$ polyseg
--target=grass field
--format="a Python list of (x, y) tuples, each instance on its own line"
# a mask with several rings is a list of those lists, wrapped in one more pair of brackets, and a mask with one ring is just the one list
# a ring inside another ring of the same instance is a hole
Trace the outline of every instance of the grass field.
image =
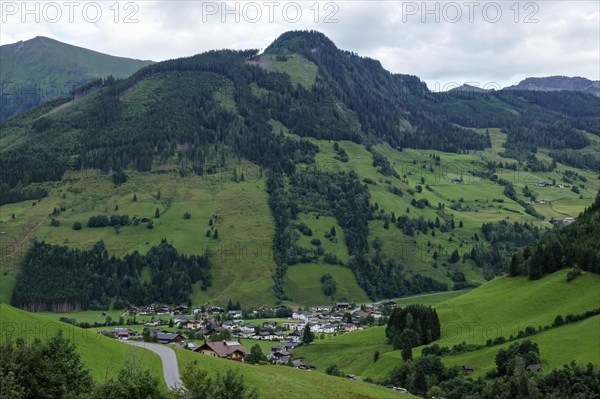
[[(596, 316), (586, 320), (576, 323), (549, 330), (528, 338), (530, 340), (538, 344), (542, 361), (543, 371), (549, 371), (555, 368), (559, 368), (575, 359), (581, 366), (590, 363), (600, 365), (600, 350), (597, 343), (600, 342), (600, 316)], [(511, 344), (506, 344), (482, 349), (477, 351), (443, 358), (444, 363), (449, 366), (461, 366), (466, 364), (475, 366), (473, 377), (483, 376), (495, 368), (495, 355), (502, 348), (506, 348)]]
[(86, 368), (90, 369), (95, 380), (99, 382), (116, 377), (119, 372), (129, 361), (141, 368), (150, 370), (152, 374), (158, 378), (166, 390), (162, 369), (162, 364), (158, 356), (151, 352), (140, 348), (128, 346), (113, 339), (98, 335), (96, 329), (83, 329), (67, 324), (59, 322), (41, 315), (22, 311), (4, 304), (0, 304), (0, 342), (22, 338), (31, 343), (36, 338), (43, 340), (53, 337), (60, 329), (64, 336), (75, 344)]
[[(212, 252), (213, 284), (206, 292), (195, 286), (191, 298), (194, 305), (210, 302), (224, 305), (229, 299), (241, 302), (244, 307), (275, 303), (272, 275), (275, 267), (272, 254), (273, 220), (268, 207), (264, 180), (257, 166), (244, 161), (228, 160), (227, 166), (212, 175), (180, 177), (168, 164), (156, 164), (153, 173), (126, 172), (131, 176), (125, 184), (114, 186), (110, 177), (94, 171), (71, 172), (63, 182), (43, 183), (51, 194), (40, 202), (29, 201), (0, 206), (0, 301), (9, 301), (22, 257), (33, 238), (87, 249), (98, 240), (103, 239), (110, 253), (119, 256), (138, 249), (142, 254), (165, 238), (183, 253)], [(512, 181), (520, 199), (526, 200), (521, 191), (527, 185), (539, 199), (549, 199), (552, 205), (535, 205), (536, 210), (547, 218), (543, 222), (525, 213), (520, 204), (505, 197), (502, 186), (474, 176), (469, 172), (483, 170), (486, 161), (508, 162), (499, 155), (506, 136), (497, 129), (490, 129), (492, 149), (461, 154), (409, 149), (399, 151), (386, 144), (374, 144), (374, 149), (386, 157), (399, 176), (384, 177), (373, 165), (373, 156), (364, 146), (348, 141), (338, 142), (348, 155), (348, 163), (337, 160), (332, 141), (308, 139), (319, 147), (315, 166), (324, 171), (355, 170), (361, 180), (367, 179), (372, 203), (385, 213), (443, 221), (453, 219), (457, 228), (444, 233), (406, 235), (392, 224), (385, 230), (383, 220), (369, 220), (369, 243), (380, 240), (383, 259), (394, 259), (408, 273), (418, 273), (432, 277), (453, 287), (452, 274), (459, 269), (472, 284), (486, 283), (482, 270), (469, 261), (452, 264), (447, 260), (454, 249), (462, 255), (476, 245), (489, 245), (474, 238), (484, 222), (511, 221), (526, 221), (544, 228), (549, 227), (548, 219), (575, 216), (587, 206), (600, 185), (594, 173), (569, 168), (559, 163), (555, 172), (533, 173), (499, 169), (499, 177)], [(357, 284), (350, 270), (320, 263), (291, 266), (283, 284), (294, 305), (310, 305), (343, 300), (368, 303), (368, 298)], [(349, 259), (343, 231), (333, 216), (301, 213), (296, 223), (306, 223), (313, 231), (313, 236), (305, 236), (295, 229), (298, 238), (295, 244), (305, 248), (315, 249), (311, 239), (320, 238), (324, 249), (347, 263)], [(151, 231), (143, 225), (122, 227), (118, 233), (112, 228), (86, 228), (87, 218), (99, 214), (126, 214), (152, 218), (157, 207), (161, 214)], [(564, 170), (576, 171), (588, 180), (580, 190), (583, 198), (567, 189), (537, 187), (536, 183), (541, 180), (562, 182)], [(318, 279), (327, 271), (335, 275), (338, 290), (333, 298), (325, 298)], [(153, 91), (152, 81), (145, 81), (124, 100), (133, 104)], [(226, 109), (235, 106), (225, 83), (223, 91), (215, 94)], [(305, 61), (293, 57), (284, 62), (271, 60), (271, 65), (288, 68)], [(432, 206), (420, 210), (410, 204), (412, 199), (427, 199)], [(272, 120), (273, 129), (294, 138), (281, 123)], [(332, 226), (336, 228), (337, 242), (325, 239), (324, 235)], [(395, 195), (388, 190), (389, 185), (402, 189), (403, 196)], [(236, 182), (232, 180), (234, 168), (238, 177), (244, 172), (245, 180)], [(71, 229), (75, 220), (85, 225), (79, 232)], [(67, 208), (57, 216), (49, 216), (55, 207)], [(219, 215), (214, 227), (207, 224), (212, 215)], [(60, 221), (59, 228), (49, 225), (52, 217)], [(213, 228), (219, 229), (219, 240), (212, 239)], [(422, 193), (409, 193), (418, 185), (423, 187)], [(452, 183), (452, 178), (463, 178), (463, 184)], [(142, 277), (147, 282), (152, 276), (146, 270)], [(183, 220), (184, 212), (192, 213), (191, 219)], [(437, 262), (432, 258), (435, 251), (439, 256)], [(456, 210), (449, 208), (460, 204), (461, 208)], [(139, 200), (132, 201), (134, 193)]]
[(463, 341), (482, 344), (487, 340), (502, 336), (507, 338), (530, 326), (535, 328), (551, 324), (556, 316), (582, 312), (600, 307), (600, 276), (587, 273), (570, 282), (566, 281), (566, 270), (562, 270), (536, 281), (530, 281), (520, 277), (514, 278), (504, 277), (496, 279), (479, 288), (436, 306), (442, 326), (442, 336), (439, 345), (453, 345)]
[[(498, 278), (469, 292), (449, 293), (405, 299), (398, 302), (402, 306), (412, 303), (420, 303), (435, 306), (441, 322), (442, 338), (435, 342), (442, 346), (451, 346), (464, 341), (470, 343), (483, 344), (488, 340), (503, 335), (506, 339), (529, 326), (536, 328), (551, 324), (557, 315), (575, 314), (600, 307), (600, 276), (587, 273), (568, 283), (566, 279), (567, 270), (562, 270), (537, 281), (530, 282), (523, 278)], [(400, 351), (396, 351), (386, 342), (385, 327), (375, 327), (361, 331), (328, 337), (296, 350), (293, 356), (303, 356), (321, 369), (336, 363), (344, 372), (377, 379), (386, 377), (393, 368), (402, 362)], [(599, 342), (600, 328), (598, 316), (583, 322), (549, 330), (530, 338), (538, 343), (547, 369), (558, 367), (571, 360), (600, 364), (600, 346), (591, 343)], [(445, 363), (451, 365), (472, 364), (484, 371), (493, 367), (494, 357), (501, 345), (443, 359)], [(372, 362), (375, 351), (381, 352), (378, 362)], [(419, 356), (422, 348), (414, 348), (414, 355)]]
[[(306, 371), (284, 366), (262, 365), (250, 365), (202, 355), (181, 349), (176, 351), (181, 371), (190, 362), (197, 360), (200, 367), (207, 370), (211, 374), (224, 372), (228, 369), (232, 369), (241, 373), (249, 386), (256, 387), (261, 399), (278, 399), (282, 398), (297, 399), (313, 398), (328, 399), (346, 399), (350, 398), (365, 399), (379, 399), (396, 398), (400, 395), (391, 389), (359, 381), (354, 381), (344, 378), (329, 376), (323, 373)], [(411, 395), (402, 395), (403, 398), (415, 398)]]
[(295, 85), (299, 84), (306, 88), (310, 88), (316, 80), (318, 68), (314, 63), (297, 54), (292, 54), (284, 61), (277, 61), (275, 55), (261, 55), (259, 63), (264, 66), (270, 71), (286, 73), (290, 76), (291, 83)]
[[(324, 305), (346, 301), (350, 303), (364, 303), (369, 302), (369, 299), (362, 289), (359, 287), (351, 270), (345, 267), (320, 263), (318, 264), (301, 264), (290, 266), (288, 269), (284, 285), (284, 289), (291, 296), (293, 304), (302, 305)], [(331, 298), (326, 296), (323, 292), (322, 285), (320, 281), (321, 276), (327, 273), (331, 274), (336, 281), (337, 287), (335, 294)]]

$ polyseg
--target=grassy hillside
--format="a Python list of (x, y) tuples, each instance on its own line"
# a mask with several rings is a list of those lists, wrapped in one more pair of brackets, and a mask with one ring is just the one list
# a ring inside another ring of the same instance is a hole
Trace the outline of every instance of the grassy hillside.
[[(542, 360), (543, 371), (547, 372), (575, 360), (580, 364), (592, 363), (596, 365), (600, 365), (600, 351), (595, 343), (600, 342), (600, 316), (596, 316), (583, 321), (547, 331), (528, 338), (538, 344)], [(461, 366), (466, 364), (475, 366), (474, 377), (481, 376), (495, 368), (495, 354), (502, 348), (507, 348), (511, 344), (505, 344), (468, 353), (443, 358), (445, 365), (452, 365)]]
[(0, 46), (0, 57), (2, 61), (2, 69), (0, 73), (4, 101), (0, 117), (1, 121), (12, 115), (26, 110), (44, 102), (59, 97), (68, 97), (73, 88), (97, 78), (104, 78), (110, 75), (121, 78), (128, 77), (136, 71), (152, 62), (112, 56), (64, 43), (45, 37), (38, 37), (22, 42)]
[[(194, 289), (193, 302), (239, 300), (246, 305), (273, 302), (271, 274), (274, 268), (271, 249), (272, 217), (268, 208), (264, 181), (257, 165), (228, 159), (227, 166), (212, 175), (180, 177), (167, 165), (155, 173), (126, 172), (131, 176), (125, 184), (115, 186), (109, 177), (93, 171), (69, 172), (64, 182), (38, 184), (49, 189), (50, 195), (41, 201), (29, 201), (1, 206), (2, 273), (6, 272), (0, 286), (1, 299), (8, 303), (21, 257), (33, 237), (55, 243), (88, 248), (99, 239), (104, 240), (110, 253), (121, 256), (136, 249), (143, 253), (165, 237), (183, 253), (201, 253), (207, 249), (213, 252), (213, 286), (207, 292)], [(338, 142), (348, 155), (348, 163), (338, 160), (331, 141), (311, 139), (319, 148), (315, 166), (324, 170), (355, 170), (361, 179), (370, 179), (371, 202), (387, 213), (432, 219), (463, 221), (463, 227), (444, 233), (438, 231), (435, 237), (419, 234), (409, 237), (393, 225), (384, 230), (384, 220), (369, 221), (369, 242), (379, 239), (382, 246), (382, 255), (400, 261), (406, 270), (433, 277), (452, 286), (451, 275), (454, 270), (461, 270), (470, 282), (485, 283), (482, 271), (471, 262), (451, 264), (446, 261), (455, 248), (461, 255), (482, 242), (472, 239), (484, 222), (505, 220), (530, 222), (545, 227), (550, 225), (525, 213), (520, 205), (502, 195), (502, 186), (467, 175), (468, 170), (483, 170), (482, 161), (493, 156), (496, 149), (470, 154), (431, 152), (442, 159), (437, 166), (427, 151), (409, 150), (397, 151), (384, 144), (376, 148), (388, 158), (400, 177), (380, 175), (372, 164), (372, 155), (364, 146), (347, 141)], [(285, 284), (293, 303), (310, 305), (347, 299), (356, 302), (367, 302), (367, 298), (349, 269), (322, 264), (294, 265), (289, 268)], [(538, 205), (535, 209), (549, 217), (574, 216), (587, 205), (599, 186), (592, 173), (579, 170), (580, 174), (588, 177), (588, 188), (582, 191), (583, 199), (568, 189), (534, 187), (534, 182), (561, 177), (559, 169), (555, 172), (515, 180), (515, 187), (524, 187), (527, 183), (541, 198), (550, 197), (552, 205)], [(298, 234), (297, 245), (314, 249), (310, 239), (319, 238), (327, 251), (347, 263), (348, 254), (343, 231), (334, 217), (310, 213), (299, 215), (298, 221), (312, 228), (313, 236)], [(152, 231), (142, 225), (124, 227), (117, 233), (111, 227), (88, 229), (85, 225), (90, 216), (101, 214), (123, 214), (153, 217), (156, 207), (162, 212)], [(321, 292), (319, 279), (325, 273), (333, 274), (339, 287), (333, 298), (326, 298)], [(206, 230), (212, 230), (207, 221), (215, 214), (219, 214), (219, 240), (205, 237)], [(433, 206), (421, 210), (411, 205), (412, 198), (427, 198)], [(412, 195), (407, 191), (421, 184), (421, 176), (431, 189)], [(141, 85), (126, 101), (133, 103), (150, 87)], [(437, 203), (451, 204), (459, 202), (465, 205), (459, 210), (437, 209)], [(339, 233), (335, 243), (323, 238), (332, 226)], [(233, 169), (246, 175), (245, 181), (233, 182)], [(67, 209), (59, 215), (51, 217), (52, 209), (62, 205)], [(401, 188), (403, 196), (399, 197), (388, 190), (389, 185)], [(70, 227), (78, 220), (85, 226), (78, 232)], [(462, 175), (465, 182), (460, 184), (451, 183), (450, 179)], [(437, 269), (432, 256), (435, 249), (440, 255)], [(52, 217), (61, 221), (59, 228), (49, 225)], [(191, 220), (182, 219), (185, 212), (191, 212)], [(283, 125), (275, 123), (275, 129), (284, 129)], [(497, 198), (505, 198), (503, 203), (493, 202)], [(501, 141), (501, 132), (492, 136)], [(131, 201), (135, 193), (139, 201)]]
[[(183, 370), (186, 364), (194, 360), (198, 361), (199, 365), (210, 373), (223, 372), (229, 368), (239, 371), (244, 377), (246, 383), (252, 387), (256, 387), (262, 399), (278, 399), (284, 397), (292, 399), (318, 398), (327, 399), (343, 399), (350, 398), (371, 399), (398, 398), (398, 393), (390, 389), (363, 382), (350, 380), (345, 378), (328, 376), (319, 372), (305, 371), (284, 366), (260, 365), (251, 365), (205, 356), (181, 349), (176, 351), (179, 363), (180, 370)], [(411, 395), (401, 395), (407, 398), (416, 398)]]
[[(150, 66), (125, 81), (108, 82), (99, 93), (63, 104), (45, 104), (1, 125), (0, 149), (8, 164), (1, 190), (8, 189), (9, 203), (24, 198), (38, 198), (27, 189), (41, 187), (49, 191), (48, 197), (0, 206), (1, 274), (0, 299), (8, 302), (21, 259), (33, 237), (57, 244), (85, 247), (102, 238), (112, 254), (119, 256), (137, 249), (143, 253), (164, 237), (184, 254), (212, 251), (214, 284), (205, 292), (195, 286), (191, 296), (193, 303), (239, 301), (245, 306), (277, 302), (273, 292), (273, 222), (264, 180), (271, 170), (285, 170), (286, 178), (292, 177), (292, 169), (317, 168), (326, 172), (353, 171), (368, 189), (374, 211), (360, 240), (368, 242), (370, 258), (378, 251), (382, 263), (393, 260), (408, 282), (416, 274), (442, 284), (413, 284), (410, 290), (395, 289), (403, 294), (432, 289), (454, 288), (456, 282), (479, 286), (503, 271), (502, 266), (462, 259), (477, 247), (490, 248), (480, 235), (483, 222), (527, 222), (543, 229), (551, 226), (548, 220), (575, 216), (589, 204), (600, 187), (596, 172), (569, 167), (558, 162), (553, 172), (528, 172), (526, 161), (502, 157), (508, 140), (515, 134), (505, 129), (506, 123), (525, 123), (519, 118), (535, 108), (535, 118), (561, 119), (552, 110), (559, 99), (547, 93), (528, 102), (489, 95), (465, 99), (460, 92), (433, 102), (418, 78), (388, 74), (378, 63), (337, 49), (331, 41), (318, 33), (294, 32), (283, 35), (262, 56), (249, 52), (218, 51)], [(323, 256), (313, 264), (291, 264), (281, 284), (292, 304), (305, 305), (346, 300), (361, 302), (369, 300), (347, 268), (327, 265)], [(347, 267), (350, 259), (343, 229), (329, 209), (312, 210), (309, 203), (289, 225), (295, 246), (317, 252), (313, 239), (320, 239), (326, 253), (335, 255)], [(139, 226), (88, 229), (85, 225), (89, 216), (123, 214), (152, 217), (157, 207), (161, 215), (151, 230)], [(390, 219), (402, 217), (455, 225), (451, 228), (406, 233)], [(597, 135), (577, 130), (583, 143), (572, 143), (574, 150), (593, 154), (600, 141)], [(584, 96), (572, 99), (582, 113), (567, 108), (566, 119), (586, 116), (598, 99)], [(321, 292), (319, 278), (329, 272), (336, 278), (338, 291), (329, 299)], [(526, 188), (539, 199), (549, 199), (550, 205), (531, 205), (540, 216), (536, 219), (524, 206)], [(79, 61), (78, 50), (39, 37), (33, 44), (58, 47)], [(579, 185), (579, 193), (560, 187), (537, 187), (539, 180)], [(130, 176), (126, 183), (114, 186), (109, 173), (121, 169)], [(538, 146), (535, 158), (549, 166), (552, 150)], [(513, 184), (515, 194), (508, 198), (498, 178)], [(303, 222), (313, 231), (313, 236), (302, 235), (296, 227)], [(389, 171), (373, 164), (378, 157), (389, 163)], [(337, 232), (336, 241), (324, 239), (332, 226)], [(70, 229), (76, 220), (85, 226), (80, 232)], [(95, 64), (103, 68), (113, 64), (100, 58)], [(461, 260), (451, 263), (448, 258), (456, 250)], [(32, 43), (21, 43), (21, 55)], [(445, 150), (412, 149), (411, 145)], [(411, 99), (398, 98), (399, 89)], [(49, 217), (54, 208), (65, 210)], [(61, 226), (50, 226), (53, 217)], [(211, 238), (217, 228), (219, 240)], [(215, 226), (207, 226), (214, 215)], [(93, 166), (106, 173), (88, 170)]]
[(588, 273), (570, 282), (566, 282), (567, 271), (560, 271), (536, 281), (529, 281), (525, 278), (518, 277), (512, 278), (505, 277), (494, 280), (475, 290), (436, 306), (442, 326), (442, 337), (438, 344), (445, 345), (458, 343), (464, 341), (480, 344), (491, 338), (514, 335), (528, 326), (537, 327), (551, 324), (556, 316), (582, 312), (600, 307), (599, 276)]
[[(523, 278), (498, 278), (474, 290), (449, 299), (446, 294), (434, 295), (400, 302), (400, 304), (423, 303), (435, 306), (442, 326), (442, 338), (435, 342), (442, 346), (450, 346), (463, 342), (479, 344), (502, 335), (506, 338), (529, 326), (535, 327), (550, 325), (556, 316), (579, 313), (600, 307), (599, 276), (588, 273), (570, 282), (566, 282), (566, 271), (559, 271), (540, 280), (531, 282)], [(400, 351), (394, 351), (391, 345), (387, 344), (384, 327), (374, 327), (369, 329), (325, 338), (305, 347), (299, 348), (294, 352), (294, 356), (303, 356), (310, 362), (315, 362), (321, 369), (336, 363), (345, 373), (354, 373), (364, 377), (383, 378), (397, 365), (402, 362)], [(600, 363), (600, 347), (581, 343), (598, 342), (600, 335), (600, 321), (597, 316), (584, 321), (549, 330), (529, 338), (538, 343), (546, 371), (571, 361)], [(444, 357), (443, 361), (449, 365), (473, 364), (483, 372), (494, 367), (494, 356), (499, 349), (510, 344), (506, 344), (450, 357)], [(376, 350), (380, 352), (380, 359), (375, 363), (372, 358)], [(421, 348), (415, 348), (414, 355), (419, 356)]]
[(35, 339), (47, 339), (55, 335), (58, 330), (62, 331), (63, 335), (75, 344), (85, 367), (90, 369), (95, 380), (101, 382), (108, 378), (114, 378), (127, 363), (131, 362), (143, 369), (149, 369), (161, 382), (165, 387), (161, 361), (158, 355), (143, 349), (126, 345), (112, 339), (98, 335), (96, 329), (83, 329), (36, 314), (25, 312), (4, 304), (0, 304), (0, 342), (22, 338), (31, 343)]

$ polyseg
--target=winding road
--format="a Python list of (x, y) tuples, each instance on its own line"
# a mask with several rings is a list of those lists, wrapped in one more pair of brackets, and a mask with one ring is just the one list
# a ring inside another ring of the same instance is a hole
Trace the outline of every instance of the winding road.
[(141, 347), (149, 350), (157, 354), (161, 358), (163, 367), (164, 378), (167, 385), (170, 389), (179, 388), (183, 386), (180, 376), (175, 351), (171, 348), (165, 345), (144, 342), (124, 341), (120, 341), (129, 345)]

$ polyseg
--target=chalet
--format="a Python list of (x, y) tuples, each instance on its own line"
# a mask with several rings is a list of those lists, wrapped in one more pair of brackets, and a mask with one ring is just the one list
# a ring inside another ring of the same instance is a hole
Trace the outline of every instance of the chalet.
[(231, 310), (227, 312), (227, 316), (231, 318), (237, 319), (242, 317), (242, 311), (240, 310)]
[(289, 322), (287, 323), (283, 323), (283, 328), (288, 330), (295, 331), (299, 331), (303, 329), (306, 323), (299, 323)]
[(344, 302), (339, 302), (341, 303), (336, 303), (336, 308), (339, 310), (343, 310), (350, 309), (350, 305), (348, 303)]
[(190, 320), (181, 324), (181, 327), (186, 329), (195, 330), (199, 329), (202, 325), (202, 322), (199, 320)]
[(457, 184), (459, 184), (463, 182), (463, 180), (459, 178), (454, 178), (456, 179), (452, 179), (451, 182)]
[(563, 221), (565, 223), (571, 223), (575, 222), (576, 219), (572, 217), (565, 217)]
[(552, 184), (547, 182), (541, 181), (537, 183), (537, 186), (542, 187), (552, 187)]
[(540, 372), (542, 367), (541, 364), (533, 364), (528, 366), (528, 369), (533, 372)]
[(386, 300), (388, 301), (383, 301), (382, 304), (385, 307), (390, 308), (394, 308), (396, 307), (396, 303), (395, 302), (391, 300)]
[(304, 311), (304, 312), (297, 313), (299, 312), (293, 312), (292, 315), (292, 319), (305, 321), (305, 322), (309, 320), (309, 319), (313, 317), (313, 313), (312, 312)]
[(263, 329), (264, 328), (266, 328), (273, 329), (277, 327), (277, 322), (273, 321), (267, 321), (262, 324)]
[(266, 331), (262, 331), (264, 332), (255, 333), (254, 335), (250, 336), (251, 339), (264, 340), (268, 340), (270, 341), (276, 339), (277, 337), (271, 333)]
[(183, 342), (185, 339), (185, 337), (179, 334), (173, 333), (159, 332), (155, 335), (157, 335), (158, 342), (162, 344), (170, 344)]
[(240, 330), (242, 333), (249, 334), (254, 334), (256, 329), (256, 325), (252, 324), (244, 324), (240, 326)]
[(138, 314), (141, 315), (150, 315), (154, 314), (154, 308), (151, 306), (145, 306), (140, 308)]
[(156, 308), (156, 314), (159, 315), (168, 315), (170, 314), (170, 310), (168, 306), (160, 306)]
[(300, 343), (302, 339), (302, 333), (301, 331), (297, 331), (293, 333), (288, 335), (285, 337), (285, 341), (291, 343)]
[(186, 306), (182, 305), (173, 309), (173, 314), (176, 315), (188, 313), (188, 307)]
[(174, 324), (179, 325), (186, 323), (192, 320), (190, 317), (186, 316), (176, 316), (178, 317), (174, 317), (173, 320)]
[(223, 308), (216, 306), (208, 306), (207, 309), (207, 313), (212, 314), (219, 314), (224, 313), (225, 310)]
[(322, 305), (318, 306), (315, 306), (311, 308), (315, 311), (322, 311), (329, 312), (335, 309), (333, 308), (335, 307), (328, 305)]
[(115, 338), (123, 340), (127, 340), (132, 336), (134, 335), (134, 332), (129, 330), (128, 328), (113, 328), (110, 332)]
[(208, 342), (195, 349), (195, 352), (198, 352), (204, 355), (218, 357), (238, 361), (244, 362), (244, 358), (251, 352), (238, 342), (234, 341), (220, 341), (218, 342)]
[(463, 373), (466, 374), (470, 374), (474, 372), (474, 366), (470, 365), (463, 365)]

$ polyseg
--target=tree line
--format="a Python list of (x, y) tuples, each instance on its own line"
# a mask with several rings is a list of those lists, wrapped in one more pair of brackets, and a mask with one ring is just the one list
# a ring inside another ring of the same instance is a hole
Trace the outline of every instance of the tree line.
[[(68, 311), (88, 309), (108, 309), (111, 299), (115, 298), (123, 307), (128, 304), (143, 305), (155, 302), (173, 304), (187, 303), (192, 290), (192, 284), (200, 281), (202, 290), (211, 285), (210, 261), (207, 254), (189, 256), (180, 254), (175, 248), (163, 239), (159, 245), (152, 247), (144, 256), (136, 252), (125, 255), (122, 259), (110, 256), (103, 242), (99, 241), (89, 250), (73, 249), (65, 246), (48, 244), (43, 242), (35, 242), (26, 254), (21, 270), (18, 276), (12, 300), (12, 305), (34, 311)], [(143, 268), (148, 268), (152, 276), (150, 282), (141, 278)]]

